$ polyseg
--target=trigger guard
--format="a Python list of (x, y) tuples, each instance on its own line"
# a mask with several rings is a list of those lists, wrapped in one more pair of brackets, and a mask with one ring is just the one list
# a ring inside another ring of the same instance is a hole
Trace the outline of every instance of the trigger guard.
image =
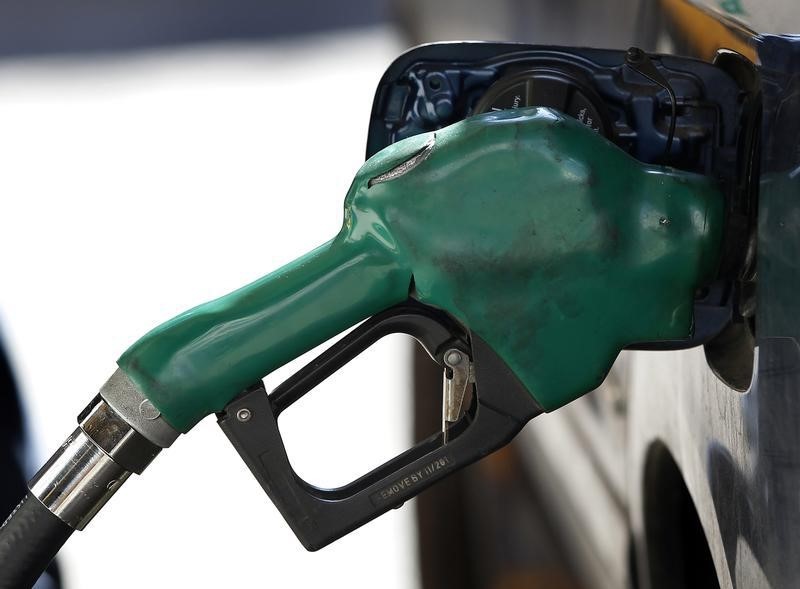
[[(411, 300), (367, 320), (278, 387), (270, 396), (260, 381), (229, 403), (218, 416), (219, 425), (303, 545), (309, 550), (317, 550), (386, 512), (401, 505), (447, 475), (487, 455), (510, 441), (527, 422), (543, 410), (507, 366), (478, 335), (469, 334), (442, 312)], [(318, 488), (302, 479), (292, 468), (277, 423), (278, 415), (330, 375), (384, 336), (393, 333), (406, 333), (419, 341), (439, 364), (443, 364), (442, 354), (455, 347), (468, 354), (475, 364), (476, 385), (472, 411), (453, 426), (454, 439), (445, 443), (441, 432), (430, 437), (349, 484), (333, 489)]]

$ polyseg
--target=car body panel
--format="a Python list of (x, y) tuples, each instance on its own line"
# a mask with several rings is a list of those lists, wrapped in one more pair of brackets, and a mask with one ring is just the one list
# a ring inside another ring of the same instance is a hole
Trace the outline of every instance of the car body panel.
[[(675, 461), (697, 511), (721, 587), (795, 587), (800, 576), (800, 502), (796, 501), (800, 480), (800, 318), (797, 312), (797, 293), (800, 286), (800, 154), (796, 145), (800, 124), (800, 95), (797, 80), (800, 69), (800, 39), (791, 36), (756, 34), (746, 41), (759, 64), (763, 102), (761, 173), (758, 216), (757, 311), (753, 378), (745, 392), (732, 389), (713, 371), (702, 348), (671, 352), (622, 352), (606, 382), (599, 389), (556, 414), (538, 419), (521, 433), (528, 463), (550, 490), (561, 522), (578, 521), (578, 526), (563, 526), (574, 539), (575, 547), (585, 547), (580, 558), (589, 587), (621, 587), (637, 578), (639, 588), (655, 586), (661, 573), (647, 529), (649, 492), (645, 479), (653, 448), (664, 447)], [(745, 29), (725, 16), (717, 22), (736, 31), (730, 36), (737, 39)], [(683, 8), (717, 15), (683, 1)], [(683, 51), (704, 48), (684, 40)], [(630, 545), (635, 547), (636, 559), (631, 558)], [(754, 14), (750, 24), (761, 22)]]

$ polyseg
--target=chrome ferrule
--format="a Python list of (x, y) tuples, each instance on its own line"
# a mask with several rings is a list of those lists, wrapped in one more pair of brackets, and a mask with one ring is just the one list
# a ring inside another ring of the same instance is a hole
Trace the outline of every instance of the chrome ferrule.
[(67, 439), (58, 450), (29, 482), (29, 489), (52, 513), (73, 528), (81, 531), (132, 473), (118, 464), (97, 445), (79, 426)]
[(71, 527), (81, 531), (133, 472), (141, 474), (163, 447), (152, 441), (99, 394), (78, 416), (79, 426), (29, 482), (29, 488), (32, 494), (54, 514)]

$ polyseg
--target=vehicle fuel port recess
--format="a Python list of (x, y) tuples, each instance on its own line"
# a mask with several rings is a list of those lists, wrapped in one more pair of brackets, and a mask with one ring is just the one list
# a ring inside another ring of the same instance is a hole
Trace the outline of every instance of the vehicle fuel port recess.
[(493, 111), (533, 106), (551, 107), (576, 119), (607, 138), (609, 128), (606, 117), (602, 112), (601, 100), (589, 88), (561, 72), (541, 68), (521, 72), (501, 78), (490, 87), (475, 107), (475, 114)]

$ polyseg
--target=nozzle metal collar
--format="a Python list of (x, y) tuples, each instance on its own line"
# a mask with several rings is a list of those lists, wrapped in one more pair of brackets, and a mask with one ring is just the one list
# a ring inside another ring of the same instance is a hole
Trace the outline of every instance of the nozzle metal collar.
[(180, 433), (167, 422), (156, 408), (121, 369), (117, 369), (100, 390), (100, 395), (116, 413), (120, 415), (134, 429), (152, 443), (162, 448), (167, 448), (176, 440)]

